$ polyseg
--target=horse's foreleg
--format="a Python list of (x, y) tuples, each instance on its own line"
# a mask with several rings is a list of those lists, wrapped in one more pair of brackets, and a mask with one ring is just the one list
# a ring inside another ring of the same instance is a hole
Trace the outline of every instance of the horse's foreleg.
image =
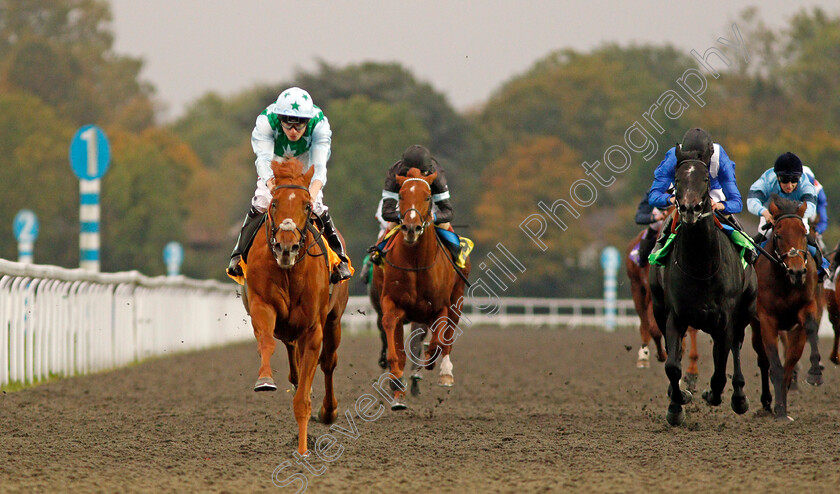
[(760, 323), (756, 318), (751, 322), (752, 330), (752, 345), (757, 355), (757, 364), (760, 371), (762, 392), (760, 398), (763, 409), (768, 412), (772, 412), (771, 406), (772, 402), (772, 395), (769, 386), (769, 362), (762, 339), (762, 332)]
[(670, 398), (670, 403), (667, 410), (666, 419), (670, 425), (681, 425), (686, 418), (681, 406), (691, 401), (691, 393), (681, 390), (679, 385), (681, 376), (682, 339), (686, 330), (686, 326), (676, 322), (675, 317), (671, 312), (668, 316), (665, 328), (665, 336), (667, 352), (667, 358), (664, 365), (666, 374), (669, 380), (668, 394)]
[(258, 343), (258, 350), (260, 355), (261, 363), (259, 370), (259, 376), (254, 388), (255, 391), (272, 391), (276, 390), (276, 385), (273, 379), (271, 369), (271, 358), (274, 352), (276, 344), (274, 337), (274, 332), (276, 320), (276, 311), (273, 306), (264, 302), (257, 296), (252, 296), (250, 302), (251, 319), (255, 337)]
[(834, 340), (832, 350), (830, 356), (830, 361), (837, 365), (840, 365), (840, 308), (838, 307), (837, 292), (830, 290), (825, 290), (824, 292), (826, 300), (826, 307), (831, 325), (834, 333)]
[(311, 414), (311, 388), (321, 349), (323, 335), (320, 323), (316, 323), (315, 327), (305, 331), (297, 343), (301, 351), (299, 384), (293, 400), (294, 414), (299, 430), (298, 453), (302, 455), (307, 454), (308, 448), (307, 440), (308, 424)]
[(699, 356), (697, 348), (697, 334), (698, 330), (690, 326), (687, 331), (689, 339), (689, 364), (686, 371), (685, 381), (688, 389), (693, 392), (696, 391), (696, 386), (699, 376), (698, 364)]
[(731, 326), (734, 322), (730, 320), (725, 322), (724, 327), (718, 331), (723, 332), (717, 338), (713, 338), (713, 352), (714, 368), (712, 376), (710, 380), (710, 389), (703, 392), (703, 398), (709, 405), (718, 406), (722, 400), (722, 394), (727, 380), (726, 369), (729, 354), (731, 350), (733, 341), (732, 330)]
[(745, 328), (738, 323), (739, 327), (735, 327), (735, 334), (731, 349), (733, 360), (733, 374), (732, 378), (733, 392), (731, 399), (731, 408), (738, 414), (744, 414), (749, 408), (749, 403), (743, 389), (745, 385), (745, 379), (742, 371), (741, 360), (741, 351), (744, 338)]
[[(382, 324), (386, 334), (388, 344), (387, 359), (391, 373), (397, 380), (402, 380), (405, 358), (404, 343), (402, 340), (402, 330), (405, 313), (397, 307), (389, 297), (383, 297), (381, 304), (383, 313), (382, 318)], [(400, 389), (392, 383), (392, 388), (395, 400), (392, 404), (392, 409), (403, 409), (406, 407), (402, 404), (405, 394), (404, 390)], [(402, 349), (402, 357), (398, 354)], [(401, 361), (403, 366), (399, 366)]]
[(811, 349), (810, 356), (810, 367), (805, 381), (809, 384), (818, 386), (823, 384), (822, 370), (821, 365), (821, 357), (818, 346), (818, 334), (819, 328), (817, 303), (812, 303), (800, 313), (800, 319)]
[(459, 314), (454, 311), (450, 311), (446, 308), (439, 316), (438, 320), (444, 321), (440, 338), (440, 343), (442, 350), (441, 366), (438, 378), (438, 385), (448, 387), (453, 386), (455, 382), (453, 371), (454, 370), (450, 356), (452, 345), (462, 331), (458, 326)]
[(330, 424), (335, 421), (337, 413), (337, 400), (335, 396), (333, 385), (333, 378), (334, 370), (337, 364), (337, 349), (340, 343), (341, 335), (341, 330), (340, 319), (335, 319), (327, 322), (324, 329), (323, 342), (323, 346), (320, 359), (321, 368), (324, 374), (325, 384), (325, 393), (322, 407), (319, 412), (318, 418), (320, 423)]
[(293, 385), (296, 391), (298, 384), (298, 363), (297, 346), (295, 342), (288, 343), (284, 342), (287, 352), (288, 359), (289, 365), (289, 373), (288, 378), (289, 382)]
[(761, 336), (764, 353), (767, 358), (769, 365), (769, 377), (772, 382), (776, 398), (776, 404), (774, 407), (774, 414), (777, 421), (790, 421), (791, 419), (787, 416), (786, 409), (786, 403), (787, 385), (784, 381), (784, 376), (785, 372), (779, 355), (778, 346), (779, 333), (776, 320), (766, 315), (759, 314), (759, 318), (761, 329)]

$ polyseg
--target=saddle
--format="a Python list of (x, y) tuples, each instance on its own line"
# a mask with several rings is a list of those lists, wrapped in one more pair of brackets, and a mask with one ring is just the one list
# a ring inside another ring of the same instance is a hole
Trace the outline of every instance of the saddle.
[[(474, 242), (469, 238), (460, 236), (449, 230), (443, 229), (436, 226), (435, 231), (442, 244), (446, 246), (453, 260), (458, 268), (463, 269), (466, 267), (466, 261), (474, 246)], [(367, 249), (370, 254), (371, 262), (376, 265), (381, 265), (382, 259), (392, 247), (400, 227), (396, 226), (388, 232), (387, 232), (381, 241)]]
[[(743, 233), (727, 225), (722, 224), (715, 215), (714, 219), (715, 224), (718, 228), (725, 233), (736, 248), (739, 254), (743, 268), (745, 269), (750, 264), (746, 259), (747, 251), (754, 252), (754, 247), (752, 241)], [(668, 230), (665, 242), (659, 249), (655, 249), (649, 256), (648, 260), (651, 265), (665, 266), (669, 255), (673, 247), (673, 243), (679, 232), (680, 228), (678, 217), (674, 214), (674, 220)], [(667, 233), (663, 231), (663, 236)]]

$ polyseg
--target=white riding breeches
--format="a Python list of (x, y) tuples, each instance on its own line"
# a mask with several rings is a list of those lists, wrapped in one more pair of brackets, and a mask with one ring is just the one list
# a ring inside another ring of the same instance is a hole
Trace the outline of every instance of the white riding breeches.
[[(266, 211), (271, 204), (272, 196), (271, 192), (263, 179), (258, 179), (255, 192), (251, 202), (253, 207), (262, 213)], [(318, 194), (313, 203), (313, 211), (316, 215), (321, 216), (330, 209), (323, 203), (323, 189)]]

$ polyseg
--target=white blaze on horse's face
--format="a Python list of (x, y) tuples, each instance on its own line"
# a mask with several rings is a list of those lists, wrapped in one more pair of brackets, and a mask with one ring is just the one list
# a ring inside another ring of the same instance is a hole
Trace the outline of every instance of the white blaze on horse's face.
[(297, 224), (290, 218), (286, 218), (277, 225), (278, 232), (275, 256), (278, 266), (284, 269), (290, 268), (295, 264), (300, 250), (299, 239), (296, 234), (297, 230)]
[[(419, 239), (423, 234), (428, 223), (431, 193), (431, 187), (426, 179), (413, 177), (405, 180), (402, 184), (400, 194), (400, 200), (399, 205), (402, 218), (401, 230), (406, 244), (411, 245), (416, 244)], [(419, 181), (422, 185), (418, 184)]]

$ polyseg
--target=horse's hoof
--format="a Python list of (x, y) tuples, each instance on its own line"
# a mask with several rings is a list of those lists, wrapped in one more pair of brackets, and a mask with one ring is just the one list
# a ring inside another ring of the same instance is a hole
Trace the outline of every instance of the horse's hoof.
[(709, 390), (705, 390), (702, 394), (703, 399), (711, 406), (719, 406), (722, 401), (720, 396), (717, 396)]
[(830, 361), (836, 365), (840, 365), (840, 355), (831, 355), (830, 360)]
[[(680, 405), (684, 405), (689, 404), (692, 400), (693, 396), (691, 392), (687, 390), (680, 390)], [(669, 385), (667, 395), (670, 398), (675, 401), (672, 396), (672, 388), (670, 384)]]
[(378, 365), (383, 369), (387, 369), (388, 365), (387, 359), (385, 356), (381, 356), (378, 361)]
[(333, 409), (332, 413), (326, 413), (324, 407), (322, 406), (318, 413), (316, 417), (312, 417), (319, 423), (328, 425), (334, 423), (337, 415), (337, 410)]
[(264, 378), (259, 378), (255, 384), (254, 389), (255, 392), (268, 391), (276, 391), (277, 387), (274, 381), (271, 377), (262, 377)]
[(636, 368), (649, 368), (650, 364), (649, 360), (645, 360), (639, 359), (636, 364)]
[(399, 401), (396, 401), (392, 403), (391, 408), (392, 411), (405, 410), (407, 409), (407, 405), (403, 402)]
[(792, 423), (794, 420), (793, 418), (785, 414), (784, 415), (778, 416), (775, 417), (775, 422), (778, 424), (784, 425)]
[(422, 379), (422, 374), (416, 373), (411, 376), (411, 392), (412, 396), (419, 396), (421, 393), (419, 383)]
[(437, 382), (438, 385), (444, 387), (450, 387), (454, 386), (455, 382), (454, 377), (451, 375), (439, 375)]
[(639, 349), (637, 359), (636, 368), (650, 368), (649, 355), (649, 350), (646, 346)]
[(733, 395), (731, 402), (732, 409), (735, 413), (740, 415), (746, 413), (749, 409), (749, 404), (748, 400), (746, 396), (737, 397)]
[(679, 426), (683, 424), (685, 420), (685, 414), (682, 406), (676, 405), (669, 405), (668, 410), (666, 414), (666, 420), (670, 426)]
[(813, 386), (821, 386), (823, 383), (823, 378), (821, 374), (815, 374), (809, 373), (806, 378), (806, 383)]

